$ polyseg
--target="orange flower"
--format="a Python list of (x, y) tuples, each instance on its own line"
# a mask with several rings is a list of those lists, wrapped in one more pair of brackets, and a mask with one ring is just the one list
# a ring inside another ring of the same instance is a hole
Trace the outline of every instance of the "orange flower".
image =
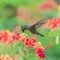
[(40, 48), (43, 50), (43, 47), (41, 43), (40, 42), (36, 42), (35, 46), (33, 48), (36, 50)]
[(7, 30), (4, 30), (0, 31), (0, 42), (5, 43), (6, 43), (10, 40), (11, 36), (11, 32), (10, 32)]
[(55, 29), (59, 27), (60, 23), (60, 19), (51, 19), (53, 20), (49, 20), (47, 24), (47, 27), (51, 29)]
[(8, 55), (2, 55), (0, 58), (0, 60), (15, 60), (12, 58)]
[(56, 8), (57, 5), (56, 4), (54, 0), (45, 0), (42, 4), (38, 4), (38, 10), (40, 11), (44, 11), (49, 10), (49, 11), (55, 8)]
[[(7, 30), (2, 30), (4, 31), (0, 31), (0, 41), (4, 43), (12, 44), (14, 41), (18, 41), (19, 39), (20, 43), (21, 41), (23, 45), (24, 44), (26, 46), (34, 49), (36, 53), (39, 58), (45, 58), (45, 55), (43, 51), (44, 51), (44, 47), (41, 46), (43, 45), (34, 38), (30, 38), (26, 36), (28, 35), (23, 33), (24, 34), (20, 34), (20, 33), (14, 35), (13, 31), (12, 33)], [(0, 60), (12, 60), (14, 59), (9, 56), (7, 55), (2, 55), (0, 58)], [(45, 49), (47, 49), (46, 47)]]

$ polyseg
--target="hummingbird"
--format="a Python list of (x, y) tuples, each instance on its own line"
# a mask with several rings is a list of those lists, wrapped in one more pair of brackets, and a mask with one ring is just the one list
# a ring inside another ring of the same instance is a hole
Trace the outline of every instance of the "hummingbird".
[(23, 33), (25, 30), (29, 30), (32, 34), (41, 35), (39, 36), (44, 37), (44, 35), (38, 32), (36, 29), (40, 27), (45, 24), (48, 20), (49, 19), (41, 19), (41, 20), (34, 24), (30, 26), (31, 25), (27, 25), (21, 26), (22, 30)]

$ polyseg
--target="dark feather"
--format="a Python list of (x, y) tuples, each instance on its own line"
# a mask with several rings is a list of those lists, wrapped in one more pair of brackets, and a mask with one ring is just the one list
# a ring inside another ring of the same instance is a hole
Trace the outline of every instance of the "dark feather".
[(31, 26), (32, 28), (36, 28), (40, 27), (45, 24), (48, 20), (49, 19), (41, 19), (41, 20)]
[[(37, 34), (37, 35), (40, 35), (41, 37), (44, 37), (44, 35), (35, 30), (40, 27), (49, 21), (47, 22), (49, 19), (46, 18), (46, 19), (42, 19), (36, 23), (30, 26), (29, 25), (22, 27), (22, 30), (24, 32), (25, 30), (29, 30), (32, 34)], [(50, 18), (51, 19), (51, 18)]]

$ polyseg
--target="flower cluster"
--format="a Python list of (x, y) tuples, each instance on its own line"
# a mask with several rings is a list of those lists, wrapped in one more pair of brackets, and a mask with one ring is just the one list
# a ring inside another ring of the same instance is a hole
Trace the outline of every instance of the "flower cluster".
[(0, 32), (0, 43), (4, 43), (11, 44), (15, 41), (20, 39), (20, 34), (14, 34), (14, 33), (7, 30), (3, 30), (1, 31)]
[(21, 40), (23, 44), (34, 49), (36, 53), (39, 58), (45, 58), (45, 55), (43, 51), (45, 49), (41, 46), (43, 45), (39, 42), (37, 42), (37, 40), (33, 38), (28, 38), (27, 35), (23, 34), (20, 36), (22, 37)]
[(49, 20), (47, 24), (47, 27), (51, 29), (54, 29), (59, 27), (60, 23), (60, 19), (51, 19), (53, 20)]
[(41, 48), (39, 48), (39, 50), (38, 48), (36, 52), (38, 57), (41, 58), (45, 58), (45, 55)]
[(14, 40), (19, 40), (20, 38), (20, 34), (16, 34), (12, 36), (13, 40), (16, 41)]
[(1, 32), (0, 30), (0, 43), (4, 42), (2, 43), (8, 43), (10, 40), (12, 33), (10, 31), (6, 30), (2, 30)]
[(26, 46), (34, 49), (36, 53), (39, 58), (45, 58), (45, 55), (43, 51), (44, 51), (44, 47), (41, 46), (43, 45), (34, 38), (30, 38), (26, 36), (28, 35), (23, 33), (23, 34), (16, 33), (15, 35), (13, 32), (9, 32), (8, 30), (3, 30), (5, 31), (1, 31), (0, 34), (0, 42), (7, 43), (13, 45), (11, 44), (15, 41), (16, 41), (20, 40), (18, 41), (22, 42), (22, 44), (24, 44)]
[(0, 58), (0, 60), (14, 60), (14, 58), (12, 58), (8, 55), (2, 55)]
[(53, 9), (55, 7), (51, 4), (46, 3), (42, 5), (41, 4), (41, 9)]
[(43, 2), (43, 3), (38, 5), (38, 10), (42, 11), (46, 11), (46, 10), (50, 11), (54, 9), (56, 7), (56, 3), (52, 0), (45, 0), (45, 2)]

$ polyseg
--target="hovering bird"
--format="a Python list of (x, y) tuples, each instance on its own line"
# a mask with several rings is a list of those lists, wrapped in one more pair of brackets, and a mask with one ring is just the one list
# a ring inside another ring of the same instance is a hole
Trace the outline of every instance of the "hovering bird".
[(32, 34), (41, 35), (39, 36), (44, 37), (44, 35), (38, 32), (36, 29), (40, 27), (45, 24), (48, 20), (49, 19), (43, 19), (34, 24), (30, 26), (28, 25), (21, 26), (22, 30), (23, 33), (25, 30), (29, 30)]

